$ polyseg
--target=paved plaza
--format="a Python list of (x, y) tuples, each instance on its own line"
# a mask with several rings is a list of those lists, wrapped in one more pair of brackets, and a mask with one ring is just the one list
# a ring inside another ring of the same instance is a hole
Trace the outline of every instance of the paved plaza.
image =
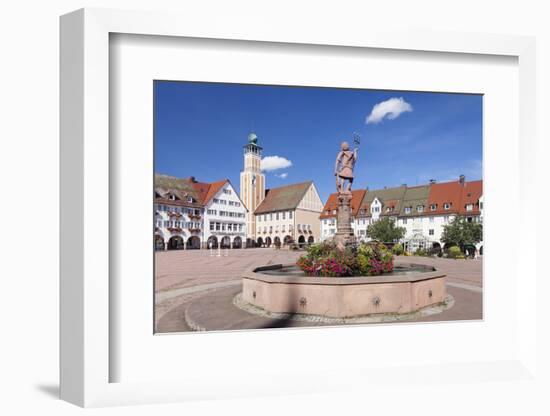
[[(200, 329), (205, 330), (228, 330), (327, 325), (323, 323), (307, 322), (287, 319), (281, 320), (253, 315), (233, 305), (233, 299), (241, 290), (241, 278), (243, 271), (263, 265), (293, 263), (303, 252), (265, 248), (254, 249), (208, 250), (178, 250), (155, 253), (156, 276), (155, 280), (156, 300), (155, 314), (156, 332), (185, 332)], [(454, 305), (441, 313), (413, 319), (406, 322), (466, 320), (482, 320), (482, 260), (457, 260), (438, 258), (398, 256), (395, 263), (413, 263), (430, 265), (447, 274), (447, 292), (454, 297)]]

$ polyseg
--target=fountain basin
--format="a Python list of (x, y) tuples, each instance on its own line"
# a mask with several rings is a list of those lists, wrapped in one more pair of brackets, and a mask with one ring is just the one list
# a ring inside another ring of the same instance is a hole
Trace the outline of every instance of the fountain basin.
[(318, 277), (306, 276), (296, 271), (296, 265), (279, 265), (260, 266), (248, 272), (242, 277), (243, 287), (242, 297), (245, 302), (274, 313), (289, 313), (317, 315), (335, 318), (346, 318), (378, 314), (407, 314), (429, 306), (445, 302), (446, 295), (445, 274), (419, 265), (409, 265), (409, 272), (386, 274), (378, 276), (343, 277)]

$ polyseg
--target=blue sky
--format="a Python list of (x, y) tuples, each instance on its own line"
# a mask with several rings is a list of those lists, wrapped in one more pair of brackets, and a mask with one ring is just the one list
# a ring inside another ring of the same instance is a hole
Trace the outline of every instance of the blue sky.
[(180, 177), (195, 176), (199, 181), (208, 182), (228, 178), (238, 190), (239, 175), (243, 165), (243, 147), (251, 130), (257, 134), (264, 156), (277, 156), (291, 162), (291, 166), (281, 169), (265, 171), (267, 188), (310, 180), (314, 181), (324, 202), (334, 189), (333, 162), (341, 141), (348, 140), (351, 144), (353, 131), (362, 135), (353, 189), (368, 187), (373, 189), (404, 184), (413, 185), (426, 183), (432, 178), (441, 182), (455, 179), (462, 173), (469, 180), (482, 179), (482, 96), (476, 95), (345, 89), (289, 87), (212, 83), (197, 83), (156, 81), (155, 86), (155, 172)]

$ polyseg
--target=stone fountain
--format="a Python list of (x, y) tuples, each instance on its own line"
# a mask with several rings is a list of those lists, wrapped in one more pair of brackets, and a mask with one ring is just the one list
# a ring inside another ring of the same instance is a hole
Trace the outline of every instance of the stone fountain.
[[(413, 264), (402, 267), (403, 270), (378, 276), (331, 277), (307, 276), (293, 264), (258, 267), (249, 271), (243, 277), (243, 290), (241, 297), (244, 303), (270, 313), (280, 313), (294, 315), (315, 315), (322, 318), (352, 318), (384, 314), (389, 314), (396, 317), (409, 315), (435, 305), (449, 305), (449, 298), (446, 291), (446, 275), (432, 268)], [(357, 244), (351, 224), (351, 188), (354, 177), (354, 169), (358, 154), (359, 137), (354, 137), (355, 149), (351, 151), (348, 142), (342, 142), (336, 159), (334, 172), (338, 197), (337, 230), (334, 239), (338, 250), (345, 250), (347, 246)]]

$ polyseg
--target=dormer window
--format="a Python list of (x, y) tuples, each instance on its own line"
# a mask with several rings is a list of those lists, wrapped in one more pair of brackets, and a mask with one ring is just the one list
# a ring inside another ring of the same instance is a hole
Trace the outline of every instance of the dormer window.
[(173, 194), (169, 194), (169, 200), (176, 200), (176, 196)]
[(431, 204), (430, 209), (432, 210), (430, 211), (435, 211), (437, 208), (437, 204)]
[(424, 206), (422, 205), (418, 205), (417, 208), (417, 212), (422, 213), (424, 210)]
[(473, 204), (467, 204), (466, 207), (466, 211), (472, 211), (473, 209)]
[(189, 196), (188, 198), (187, 196), (187, 202), (189, 203), (193, 203), (193, 198)]
[(412, 209), (412, 207), (405, 207), (404, 213), (405, 212), (407, 214), (411, 213)]
[(443, 206), (445, 210), (449, 210), (450, 209), (450, 205), (449, 203), (445, 203)]
[(391, 212), (393, 209), (393, 207), (387, 207), (386, 210), (387, 213)]

